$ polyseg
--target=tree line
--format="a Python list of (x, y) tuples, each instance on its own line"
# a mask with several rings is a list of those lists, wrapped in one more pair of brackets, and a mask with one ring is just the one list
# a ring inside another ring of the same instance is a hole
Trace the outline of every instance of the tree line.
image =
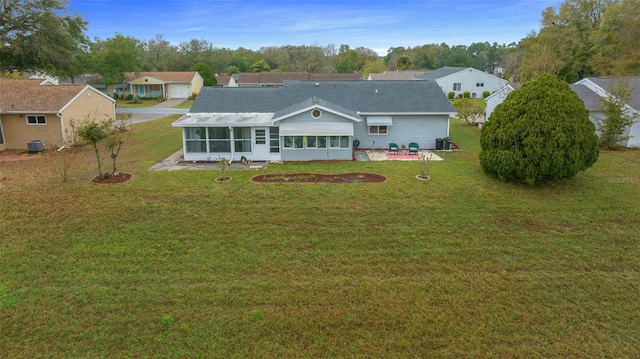
[(41, 71), (56, 76), (69, 78), (88, 73), (98, 74), (107, 82), (121, 82), (125, 72), (156, 71), (190, 71), (196, 69), (204, 76), (207, 85), (215, 83), (214, 74), (266, 71), (307, 71), (313, 73), (362, 73), (364, 78), (368, 73), (392, 70), (430, 70), (445, 66), (473, 67), (483, 71), (492, 72), (498, 67), (503, 68), (505, 77), (516, 83), (527, 81), (544, 73), (548, 73), (570, 82), (589, 76), (618, 75), (634, 75), (640, 73), (640, 3), (636, 0), (565, 0), (558, 8), (548, 7), (541, 15), (541, 29), (516, 43), (506, 44), (484, 42), (467, 45), (428, 44), (414, 47), (391, 47), (385, 56), (380, 56), (372, 49), (341, 44), (263, 47), (258, 50), (218, 48), (206, 39), (192, 39), (176, 45), (168, 42), (161, 33), (147, 41), (118, 33), (107, 39), (88, 39), (85, 34), (86, 24), (79, 16), (63, 15), (65, 10), (62, 2), (43, 0), (5, 0), (0, 3), (0, 71)]

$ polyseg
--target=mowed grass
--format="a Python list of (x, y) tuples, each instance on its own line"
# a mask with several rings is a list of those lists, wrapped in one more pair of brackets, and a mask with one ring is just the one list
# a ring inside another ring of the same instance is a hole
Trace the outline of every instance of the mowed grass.
[(464, 151), (445, 154), (445, 161), (430, 163), (431, 181), (417, 181), (418, 162), (333, 162), (270, 164), (265, 173), (368, 171), (388, 176), (382, 184), (286, 184), (249, 182), (259, 171), (231, 171), (232, 181), (221, 185), (213, 181), (220, 174), (213, 171), (152, 172), (147, 169), (181, 147), (180, 130), (169, 126), (174, 117), (140, 124), (126, 134), (119, 170), (134, 174), (133, 180), (117, 185), (93, 185), (88, 181), (96, 172), (91, 150), (87, 146), (68, 158), (72, 163), (66, 184), (59, 181), (63, 155), (47, 154), (38, 159), (0, 164), (0, 356), (10, 358), (147, 358), (296, 358), (300, 357), (469, 358), (640, 358), (640, 188), (638, 151), (603, 152), (596, 165), (570, 180), (535, 188), (502, 182), (483, 174), (478, 164), (479, 130), (459, 122), (452, 123), (451, 137)]

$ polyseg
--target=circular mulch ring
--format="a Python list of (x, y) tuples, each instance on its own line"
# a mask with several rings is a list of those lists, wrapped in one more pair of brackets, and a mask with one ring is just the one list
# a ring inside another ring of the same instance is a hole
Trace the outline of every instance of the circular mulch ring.
[(293, 173), (291, 174), (264, 174), (255, 176), (250, 179), (254, 182), (269, 183), (380, 183), (386, 181), (386, 176), (370, 173), (353, 173), (331, 174), (307, 173)]
[(92, 183), (99, 184), (115, 184), (125, 182), (131, 179), (132, 175), (128, 173), (121, 172), (114, 176), (106, 179), (102, 179), (99, 175), (94, 177), (91, 181)]

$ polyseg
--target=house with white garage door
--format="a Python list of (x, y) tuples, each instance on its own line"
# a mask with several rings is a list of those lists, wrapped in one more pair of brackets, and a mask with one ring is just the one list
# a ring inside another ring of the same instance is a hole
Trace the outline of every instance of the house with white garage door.
[(125, 73), (126, 80), (122, 83), (116, 84), (104, 84), (97, 80), (91, 81), (94, 87), (110, 95), (116, 95), (120, 97), (125, 97), (131, 95), (143, 98), (187, 99), (194, 94), (197, 95), (204, 85), (203, 77), (197, 72), (194, 71), (190, 72), (153, 72)]
[(189, 112), (171, 124), (182, 129), (183, 151), (185, 161), (216, 161), (220, 156), (237, 162), (243, 159), (258, 161), (352, 160), (355, 148), (368, 148), (387, 149), (392, 142), (400, 146), (415, 142), (423, 149), (435, 148), (437, 138), (449, 137), (449, 116), (456, 112), (435, 81), (285, 81), (282, 87), (256, 88), (204, 87)]

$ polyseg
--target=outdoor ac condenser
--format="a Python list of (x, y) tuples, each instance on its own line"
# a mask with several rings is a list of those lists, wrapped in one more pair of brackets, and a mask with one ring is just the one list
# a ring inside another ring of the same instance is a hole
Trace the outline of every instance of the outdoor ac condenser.
[(44, 149), (44, 142), (41, 140), (32, 140), (28, 142), (28, 151), (31, 152), (42, 152)]

